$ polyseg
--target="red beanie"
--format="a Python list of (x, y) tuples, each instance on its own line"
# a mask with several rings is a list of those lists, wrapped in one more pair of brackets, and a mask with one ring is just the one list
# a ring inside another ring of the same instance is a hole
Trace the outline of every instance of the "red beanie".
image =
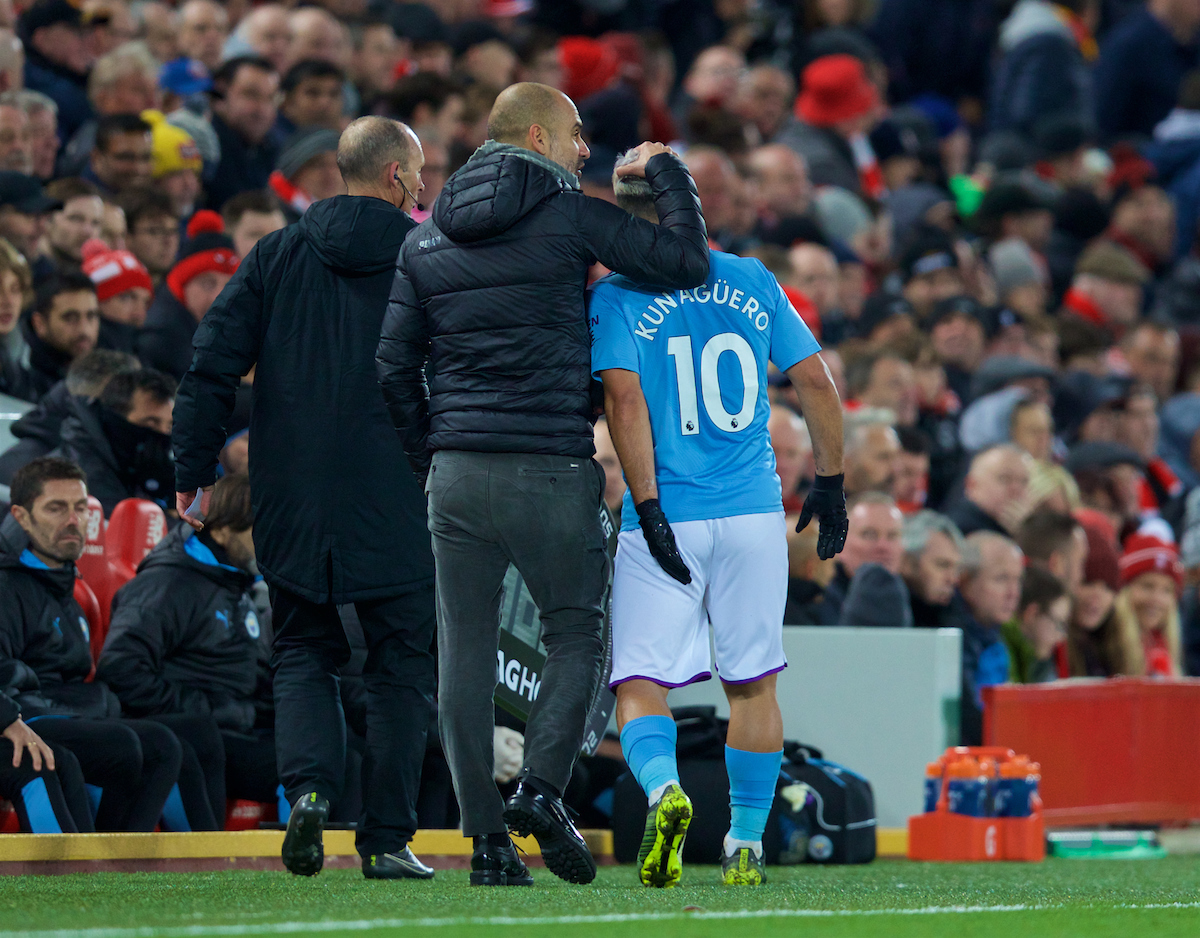
[(92, 281), (96, 288), (98, 299), (101, 303), (135, 288), (143, 288), (149, 293), (153, 293), (153, 283), (147, 270), (133, 254), (126, 250), (113, 250), (103, 241), (97, 238), (91, 238), (82, 245), (83, 271)]
[(583, 36), (568, 36), (559, 40), (558, 47), (560, 62), (564, 70), (565, 92), (576, 103), (607, 87), (617, 75), (620, 63), (616, 50), (598, 40)]
[(183, 302), (183, 290), (187, 283), (197, 275), (210, 271), (232, 274), (236, 272), (239, 260), (234, 250), (233, 242), (224, 232), (224, 222), (218, 213), (208, 210), (202, 210), (195, 213), (187, 227), (187, 239), (182, 246), (179, 259), (166, 277), (166, 284), (178, 301)]
[(1125, 586), (1142, 574), (1150, 572), (1159, 572), (1169, 576), (1175, 581), (1177, 593), (1182, 592), (1183, 582), (1183, 568), (1178, 556), (1175, 546), (1151, 535), (1136, 533), (1126, 539), (1119, 564), (1121, 586)]

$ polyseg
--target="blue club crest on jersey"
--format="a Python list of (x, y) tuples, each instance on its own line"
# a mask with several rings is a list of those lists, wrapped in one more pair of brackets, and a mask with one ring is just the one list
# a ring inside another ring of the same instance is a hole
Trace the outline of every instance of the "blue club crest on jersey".
[(260, 625), (256, 613), (252, 610), (248, 610), (245, 615), (244, 624), (247, 634), (253, 639), (259, 639), (261, 632)]

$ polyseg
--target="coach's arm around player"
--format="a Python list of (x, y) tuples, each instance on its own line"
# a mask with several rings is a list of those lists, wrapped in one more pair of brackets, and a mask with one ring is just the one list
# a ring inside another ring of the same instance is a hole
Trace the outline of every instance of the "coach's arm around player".
[(787, 369), (787, 374), (798, 395), (803, 415), (810, 432), (816, 469), (815, 482), (804, 502), (796, 530), (802, 531), (814, 516), (819, 520), (818, 556), (824, 560), (830, 559), (842, 550), (848, 533), (848, 521), (844, 488), (842, 407), (839, 396), (827, 366), (818, 352)]

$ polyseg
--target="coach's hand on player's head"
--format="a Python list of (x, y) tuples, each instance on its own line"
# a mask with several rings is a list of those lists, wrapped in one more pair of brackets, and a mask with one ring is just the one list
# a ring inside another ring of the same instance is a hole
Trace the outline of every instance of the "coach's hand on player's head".
[(817, 550), (818, 558), (828, 560), (841, 551), (844, 546), (848, 531), (848, 520), (844, 488), (844, 474), (833, 476), (817, 475), (813, 486), (805, 500), (796, 528), (797, 532), (802, 531), (815, 515), (819, 523)]
[(657, 498), (644, 500), (635, 506), (639, 519), (640, 526), (646, 539), (649, 551), (666, 573), (684, 585), (690, 584), (692, 580), (690, 571), (680, 554), (672, 530)]
[(645, 177), (646, 165), (653, 156), (663, 153), (675, 153), (670, 147), (660, 143), (646, 141), (635, 148), (636, 158), (633, 162), (616, 167), (615, 173), (618, 177), (627, 176), (634, 176)]

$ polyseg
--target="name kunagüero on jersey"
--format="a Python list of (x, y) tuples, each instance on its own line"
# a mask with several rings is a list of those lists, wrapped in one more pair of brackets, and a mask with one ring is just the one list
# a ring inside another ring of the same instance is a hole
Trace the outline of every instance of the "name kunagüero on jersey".
[(673, 309), (678, 308), (685, 302), (704, 304), (711, 302), (715, 305), (723, 305), (744, 314), (759, 331), (765, 331), (770, 323), (770, 317), (758, 299), (742, 290), (734, 288), (725, 279), (717, 279), (710, 290), (706, 283), (690, 290), (664, 292), (652, 299), (638, 321), (634, 330), (637, 336), (653, 342), (657, 329)]

